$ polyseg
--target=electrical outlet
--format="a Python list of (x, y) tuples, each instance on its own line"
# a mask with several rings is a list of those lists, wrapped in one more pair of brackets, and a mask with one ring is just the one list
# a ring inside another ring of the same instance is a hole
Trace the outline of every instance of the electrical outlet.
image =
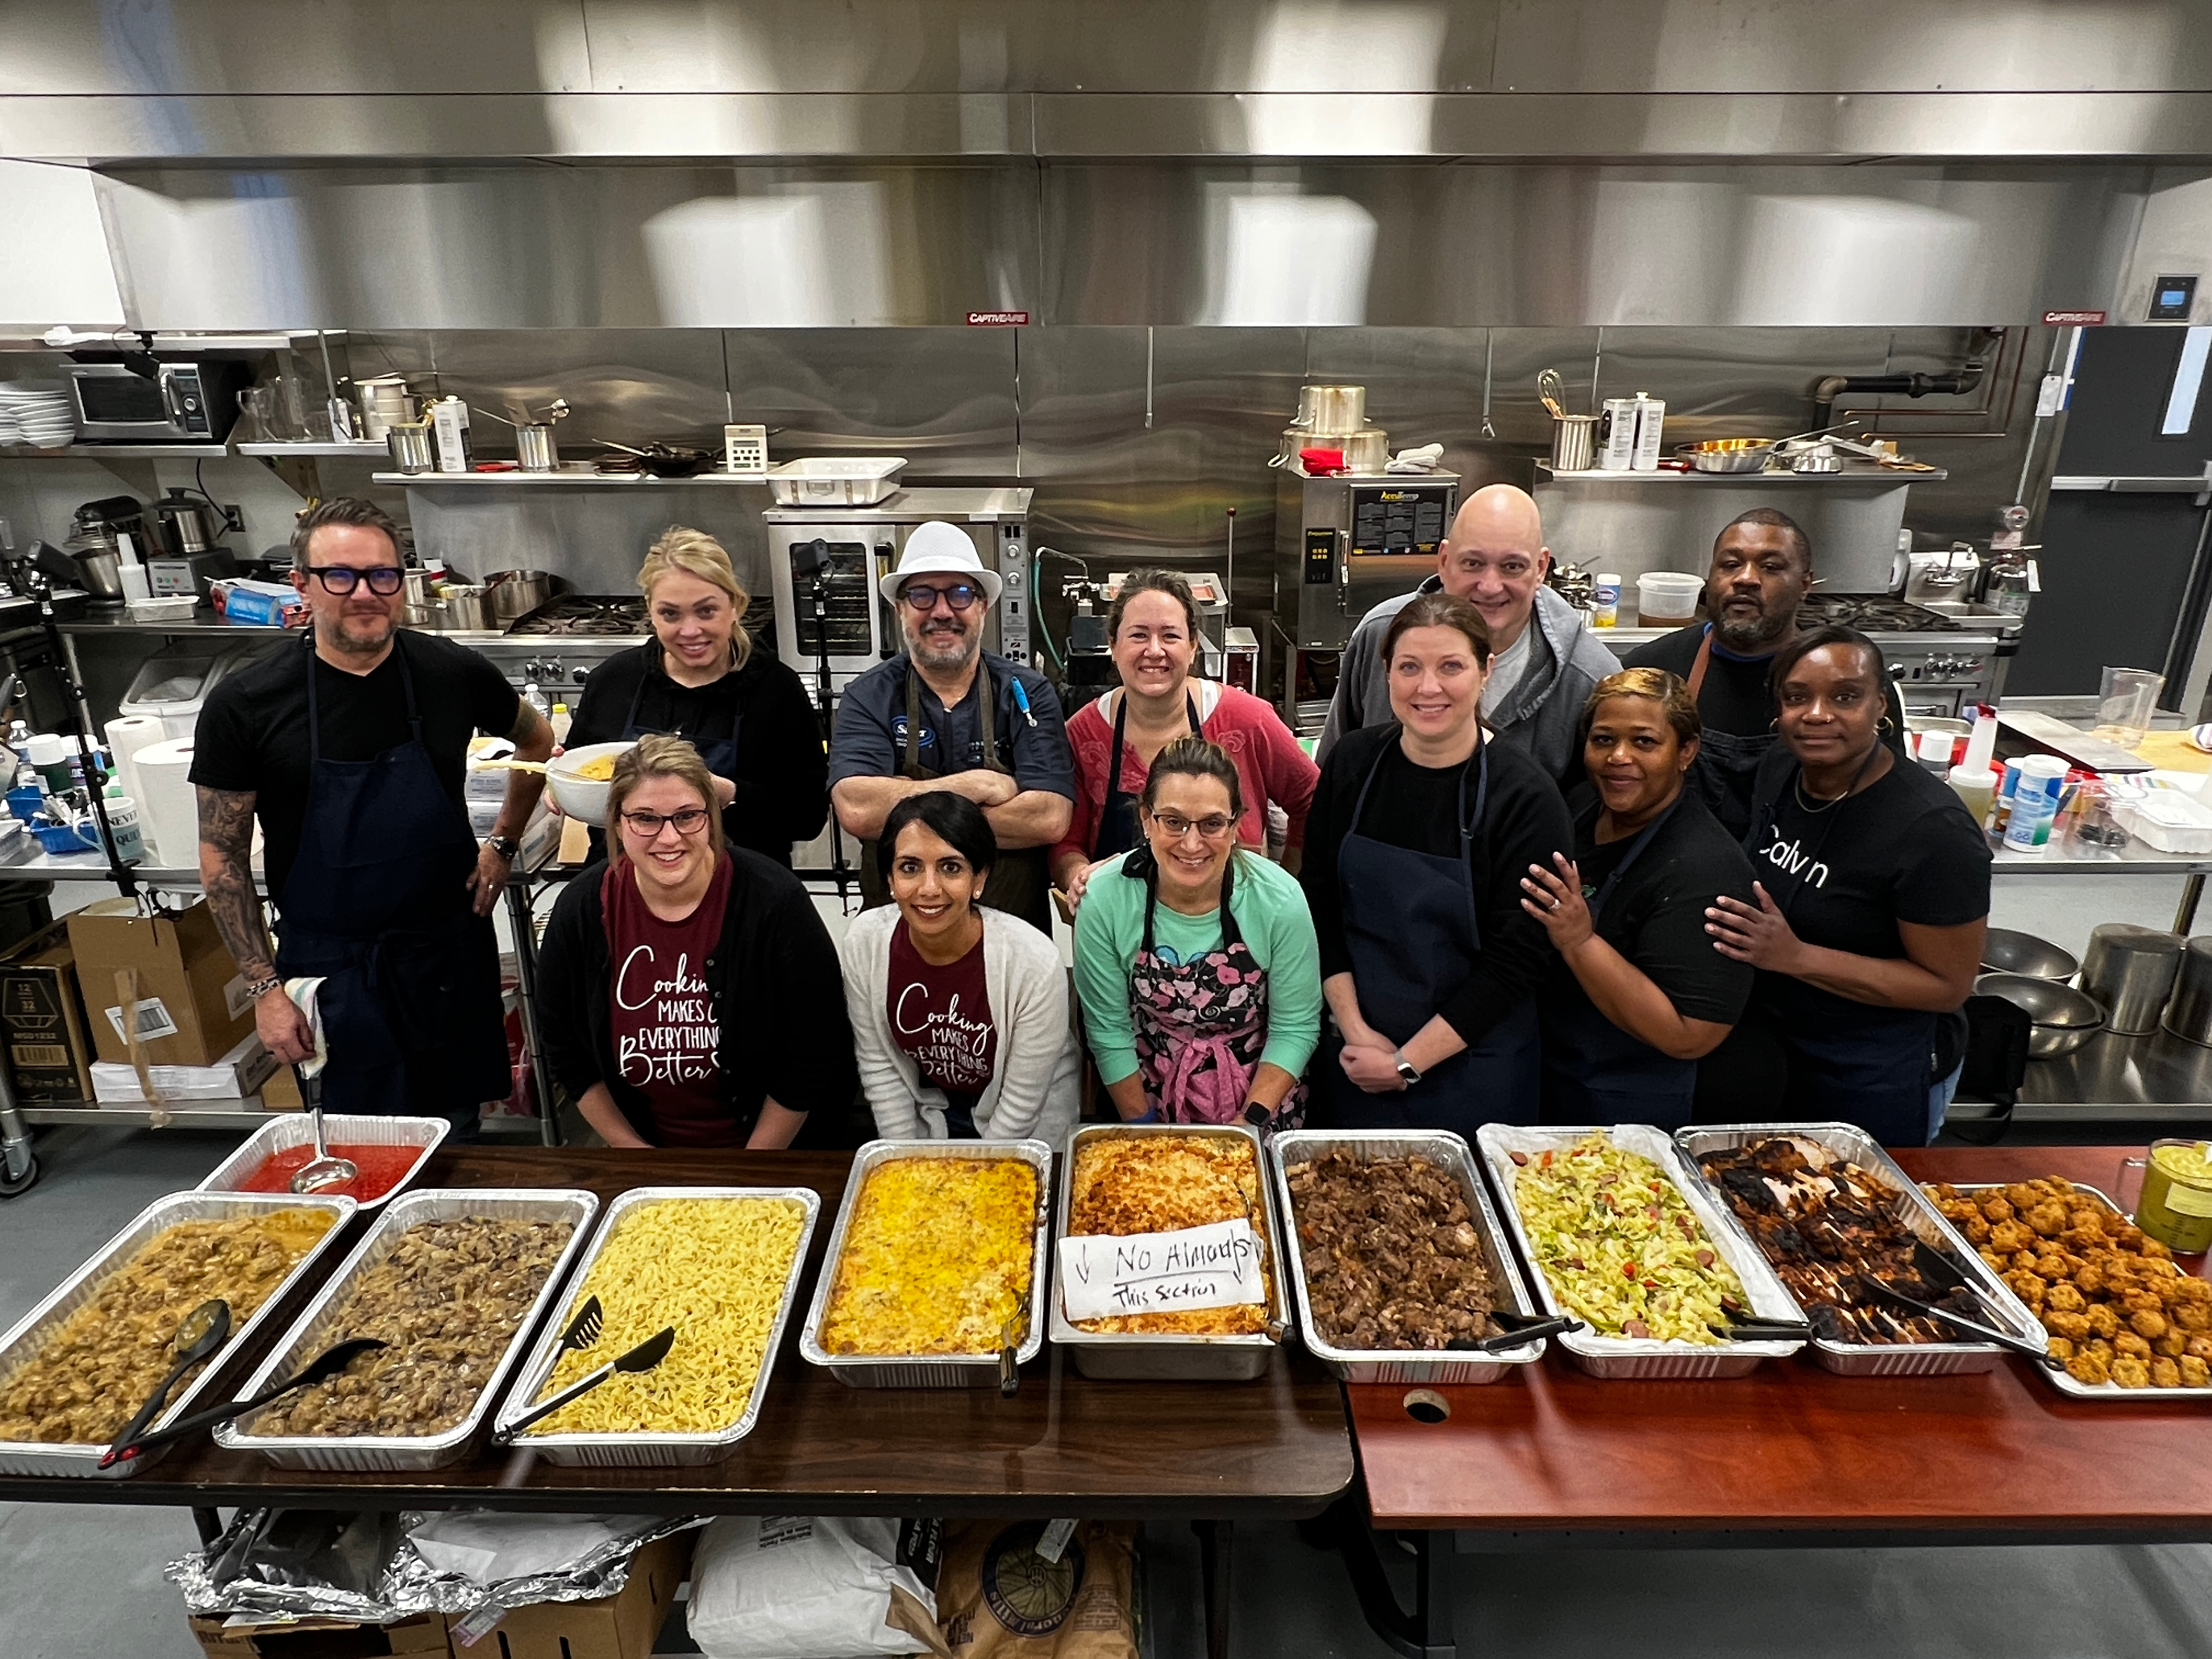
[(241, 507), (236, 504), (224, 505), (219, 504), (219, 509), (222, 516), (226, 530), (228, 533), (241, 534), (245, 533), (246, 527)]

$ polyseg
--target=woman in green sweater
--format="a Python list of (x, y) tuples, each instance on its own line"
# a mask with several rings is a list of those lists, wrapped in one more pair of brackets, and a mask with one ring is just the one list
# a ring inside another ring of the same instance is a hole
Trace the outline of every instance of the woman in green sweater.
[(1152, 765), (1138, 805), (1144, 844), (1095, 870), (1075, 929), (1075, 978), (1091, 1047), (1109, 1092), (1124, 1121), (1299, 1123), (1306, 1093), (1300, 1078), (1318, 1042), (1322, 998), (1316, 930), (1297, 879), (1237, 844), (1236, 828), (1243, 809), (1237, 767), (1221, 748), (1195, 735), (1168, 744)]

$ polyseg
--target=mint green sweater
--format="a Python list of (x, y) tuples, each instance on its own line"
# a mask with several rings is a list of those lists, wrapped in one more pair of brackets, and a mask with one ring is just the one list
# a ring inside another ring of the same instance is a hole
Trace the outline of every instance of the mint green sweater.
[[(1241, 852), (1231, 904), (1242, 939), (1268, 976), (1267, 1035), (1262, 1060), (1301, 1077), (1318, 1042), (1323, 1004), (1317, 943), (1311, 917), (1298, 880), (1261, 856)], [(1129, 987), (1131, 966), (1143, 939), (1146, 883), (1123, 876), (1119, 857), (1092, 873), (1086, 885), (1075, 929), (1074, 973), (1089, 1042), (1103, 1081), (1111, 1085), (1138, 1071)], [(1154, 909), (1155, 945), (1172, 948), (1186, 961), (1220, 947), (1223, 929), (1218, 908), (1201, 915), (1184, 915), (1162, 902)]]

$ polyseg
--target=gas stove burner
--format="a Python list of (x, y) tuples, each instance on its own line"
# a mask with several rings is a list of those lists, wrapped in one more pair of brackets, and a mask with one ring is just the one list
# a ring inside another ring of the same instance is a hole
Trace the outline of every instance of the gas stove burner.
[(562, 596), (518, 619), (507, 631), (515, 635), (641, 637), (648, 633), (642, 599), (570, 595)]
[(1887, 596), (1839, 593), (1826, 594), (1808, 594), (1801, 607), (1800, 626), (1844, 625), (1868, 633), (1934, 633), (1962, 631), (1959, 621), (1925, 607)]

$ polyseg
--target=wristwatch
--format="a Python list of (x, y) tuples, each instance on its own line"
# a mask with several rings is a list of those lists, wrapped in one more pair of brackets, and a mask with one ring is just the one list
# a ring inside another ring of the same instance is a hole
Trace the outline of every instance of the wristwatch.
[(514, 839), (501, 835), (495, 834), (487, 837), (485, 844), (503, 859), (511, 863), (519, 855), (520, 843)]
[(1243, 1115), (1244, 1121), (1255, 1127), (1261, 1127), (1271, 1121), (1273, 1115), (1269, 1109), (1257, 1101), (1248, 1100), (1243, 1108)]
[(1407, 1085), (1417, 1085), (1421, 1079), (1422, 1073), (1407, 1060), (1401, 1049), (1393, 1051), (1395, 1071)]

